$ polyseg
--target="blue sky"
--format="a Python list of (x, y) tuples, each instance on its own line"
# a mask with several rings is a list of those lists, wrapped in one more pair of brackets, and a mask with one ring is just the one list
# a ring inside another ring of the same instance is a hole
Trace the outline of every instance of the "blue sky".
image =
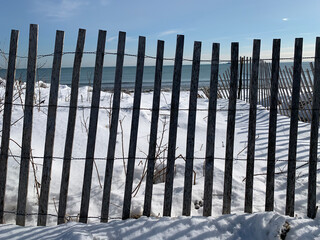
[[(193, 41), (202, 41), (202, 58), (210, 59), (212, 42), (217, 42), (221, 43), (221, 58), (230, 59), (230, 42), (239, 42), (241, 55), (252, 56), (251, 52), (253, 39), (262, 39), (261, 58), (267, 58), (271, 57), (272, 38), (282, 38), (282, 48), (281, 57), (293, 56), (294, 38), (299, 37), (304, 37), (304, 56), (314, 56), (315, 37), (320, 35), (320, 19), (319, 15), (320, 5), (320, 0), (271, 0), (267, 1), (249, 0), (160, 0), (137, 0), (133, 1), (119, 0), (90, 0), (10, 0), (3, 3), (1, 8), (0, 21), (1, 32), (0, 39), (0, 48), (7, 52), (9, 44), (11, 28), (20, 30), (19, 55), (27, 55), (29, 23), (39, 24), (39, 54), (52, 53), (54, 48), (55, 30), (65, 30), (65, 51), (75, 51), (78, 28), (87, 28), (85, 51), (92, 51), (96, 49), (97, 36), (99, 29), (107, 30), (107, 36), (106, 51), (116, 51), (118, 31), (127, 31), (126, 52), (135, 54), (137, 50), (138, 35), (146, 36), (147, 40), (146, 54), (155, 55), (157, 38), (165, 41), (165, 56), (170, 57), (174, 56), (177, 34), (185, 34), (185, 57), (192, 57)], [(83, 66), (94, 66), (94, 56), (84, 56)], [(63, 66), (72, 66), (73, 56), (68, 56), (63, 58)], [(108, 55), (105, 59), (105, 65), (114, 65), (114, 58)], [(135, 63), (135, 58), (126, 58), (126, 64), (131, 65)], [(50, 67), (51, 59), (41, 60), (45, 66)], [(24, 67), (25, 63), (21, 59), (17, 67)], [(146, 64), (154, 64), (151, 60)]]

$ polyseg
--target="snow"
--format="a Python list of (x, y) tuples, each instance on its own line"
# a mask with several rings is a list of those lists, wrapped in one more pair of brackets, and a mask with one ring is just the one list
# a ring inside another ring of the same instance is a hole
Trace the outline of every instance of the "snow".
[[(109, 215), (111, 219), (107, 224), (99, 224), (103, 188), (99, 185), (104, 183), (104, 178), (109, 131), (110, 117), (109, 109), (112, 105), (112, 93), (102, 91), (101, 96), (95, 154), (98, 172), (94, 167), (89, 212), (89, 224), (76, 223), (80, 207), (84, 168), (84, 161), (78, 159), (72, 160), (68, 198), (67, 215), (69, 222), (62, 225), (56, 226), (57, 217), (48, 215), (48, 227), (36, 227), (36, 214), (27, 217), (26, 227), (15, 226), (15, 216), (9, 213), (5, 214), (5, 224), (0, 226), (0, 238), (21, 239), (183, 239), (278, 239), (287, 220), (290, 228), (286, 239), (313, 239), (320, 236), (320, 217), (313, 220), (306, 218), (307, 201), (308, 167), (305, 163), (309, 154), (310, 124), (299, 122), (297, 158), (297, 171), (295, 205), (295, 219), (285, 216), (286, 177), (290, 119), (284, 116), (278, 115), (276, 165), (275, 198), (275, 212), (264, 213), (266, 181), (267, 152), (269, 113), (264, 107), (258, 105), (256, 140), (256, 155), (254, 185), (253, 214), (244, 214), (244, 203), (249, 105), (242, 101), (238, 101), (236, 119), (231, 211), (230, 215), (221, 215), (224, 177), (224, 162), (228, 100), (218, 99), (216, 132), (213, 194), (213, 208), (212, 217), (202, 217), (202, 206), (197, 203), (203, 200), (204, 177), (203, 172), (205, 151), (208, 98), (198, 98), (198, 108), (196, 130), (194, 170), (196, 174), (196, 182), (192, 191), (192, 217), (181, 217), (184, 179), (187, 127), (189, 95), (189, 91), (182, 91), (180, 97), (180, 105), (176, 156), (181, 156), (176, 160), (174, 181), (172, 218), (162, 217), (164, 189), (163, 176), (159, 177), (153, 186), (152, 211), (151, 218), (141, 217), (143, 209), (145, 184), (144, 179), (132, 198), (131, 211), (131, 219), (124, 221), (114, 219), (121, 218), (125, 183), (124, 161), (120, 158), (128, 155), (133, 98), (133, 93), (123, 92), (121, 98), (120, 123), (118, 129), (115, 166), (113, 174)], [(35, 107), (34, 112), (32, 144), (32, 153), (34, 157), (35, 168), (30, 167), (27, 213), (37, 213), (38, 209), (35, 181), (41, 182), (42, 159), (37, 157), (43, 156), (46, 127), (47, 109), (50, 85), (41, 82), (36, 85), (35, 95), (35, 103), (43, 102), (39, 108)], [(91, 87), (80, 87), (75, 137), (73, 148), (73, 158), (85, 158), (92, 90)], [(135, 167), (133, 189), (138, 186), (145, 170), (146, 159), (150, 131), (151, 111), (143, 109), (140, 114), (137, 156)], [(54, 150), (54, 156), (63, 158), (68, 115), (68, 109), (71, 89), (60, 84)], [(19, 156), (22, 136), (22, 125), (23, 108), (17, 104), (24, 100), (24, 92), (18, 95), (18, 88), (15, 88), (15, 105), (13, 106), (11, 136), (10, 149), (13, 155)], [(5, 204), (5, 211), (16, 211), (19, 173), (19, 159), (10, 157), (8, 161), (8, 171)], [(158, 150), (161, 157), (166, 156), (166, 149), (168, 135), (171, 92), (163, 90), (160, 105), (161, 109), (158, 130), (158, 144), (162, 143)], [(62, 159), (53, 160), (48, 212), (55, 216), (58, 205), (62, 167)], [(148, 110), (152, 107), (153, 92), (144, 92), (142, 96), (141, 107)], [(0, 97), (4, 96), (4, 79), (0, 87)], [(158, 159), (159, 169), (165, 166)], [(2, 127), (2, 116), (0, 123)]]

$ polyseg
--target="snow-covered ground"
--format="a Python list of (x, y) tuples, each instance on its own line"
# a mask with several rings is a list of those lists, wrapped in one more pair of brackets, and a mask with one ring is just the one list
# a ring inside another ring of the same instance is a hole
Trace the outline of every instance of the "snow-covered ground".
[[(72, 160), (67, 212), (70, 222), (56, 227), (56, 217), (48, 215), (48, 227), (35, 228), (37, 215), (27, 216), (26, 228), (15, 226), (15, 214), (5, 214), (6, 225), (0, 225), (0, 238), (22, 238), (105, 239), (135, 239), (160, 238), (182, 239), (187, 237), (197, 239), (217, 238), (240, 239), (278, 239), (286, 220), (291, 228), (286, 237), (293, 239), (300, 237), (304, 239), (313, 239), (320, 234), (319, 216), (314, 221), (306, 218), (307, 201), (308, 167), (303, 161), (308, 160), (309, 148), (310, 124), (299, 122), (297, 169), (295, 213), (297, 217), (291, 218), (283, 215), (285, 210), (287, 156), (288, 150), (290, 118), (278, 115), (276, 166), (275, 199), (275, 213), (263, 213), (265, 201), (268, 129), (269, 112), (259, 105), (257, 113), (256, 155), (253, 210), (255, 214), (244, 214), (244, 201), (249, 105), (241, 100), (237, 102), (234, 157), (234, 164), (231, 212), (235, 214), (221, 216), (223, 192), (225, 145), (226, 133), (228, 100), (219, 99), (217, 117), (215, 147), (214, 179), (212, 200), (213, 204), (212, 218), (202, 218), (202, 204), (204, 181), (204, 162), (206, 137), (207, 115), (208, 98), (198, 98), (198, 106), (195, 145), (195, 157), (194, 168), (196, 178), (192, 193), (192, 217), (181, 217), (184, 180), (184, 174), (188, 112), (189, 91), (182, 91), (180, 97), (180, 107), (176, 156), (180, 156), (176, 161), (174, 183), (172, 218), (161, 218), (163, 205), (164, 187), (161, 175), (154, 186), (152, 205), (152, 218), (131, 219), (126, 221), (112, 220), (107, 224), (100, 224), (98, 219), (101, 210), (102, 188), (106, 163), (105, 159), (107, 153), (110, 118), (109, 109), (112, 105), (112, 93), (102, 92), (101, 97), (95, 155), (97, 159), (93, 174), (89, 212), (89, 225), (76, 223), (80, 207), (84, 168), (84, 160)], [(49, 95), (49, 84), (40, 83), (35, 90), (35, 104), (41, 103), (39, 108), (35, 107), (34, 112), (32, 146), (32, 153), (34, 157), (35, 167), (30, 167), (27, 213), (34, 213), (38, 212), (36, 181), (41, 182), (42, 159), (37, 157), (43, 156), (47, 117), (46, 113)], [(133, 187), (135, 191), (132, 200), (132, 217), (141, 217), (144, 199), (145, 181), (139, 185), (145, 169), (150, 130), (151, 110), (142, 110), (140, 114), (137, 156)], [(87, 108), (78, 108), (73, 154), (73, 158), (84, 158), (85, 154), (92, 92), (90, 87), (82, 87), (79, 91), (79, 105)], [(122, 93), (120, 117), (117, 140), (116, 157), (127, 156), (129, 144), (133, 98), (134, 93)], [(71, 89), (66, 86), (60, 86), (56, 130), (54, 150), (54, 156), (63, 158)], [(124, 161), (120, 159), (115, 161), (111, 192), (110, 219), (121, 218), (125, 183)], [(15, 159), (10, 157), (8, 161), (8, 172), (5, 205), (5, 211), (16, 211), (19, 173), (19, 158)], [(166, 156), (166, 149), (168, 134), (171, 92), (162, 92), (158, 139), (160, 156)], [(55, 159), (53, 161), (49, 202), (49, 213), (56, 216), (58, 204), (63, 160)], [(22, 106), (14, 105), (13, 109), (10, 148), (13, 155), (20, 155), (23, 121), (19, 119), (24, 115)], [(152, 107), (153, 92), (145, 92), (142, 96), (141, 107), (147, 109)], [(23, 90), (21, 97), (15, 95), (15, 104), (24, 101)], [(0, 95), (4, 97), (4, 81), (1, 82)], [(159, 158), (158, 163), (160, 171), (164, 166)], [(2, 116), (0, 122), (2, 127)]]

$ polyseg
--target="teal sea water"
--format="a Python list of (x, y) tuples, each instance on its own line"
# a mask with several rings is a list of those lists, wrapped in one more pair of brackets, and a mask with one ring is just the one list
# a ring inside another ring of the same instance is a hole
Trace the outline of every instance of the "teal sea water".
[[(126, 66), (123, 68), (122, 83), (122, 89), (133, 89), (134, 87), (136, 72), (136, 66)], [(102, 85), (102, 89), (112, 89), (114, 84), (115, 71), (115, 67), (104, 67), (103, 70)], [(155, 70), (155, 66), (144, 66), (143, 83), (143, 89), (152, 89), (154, 84)], [(92, 85), (94, 76), (94, 67), (82, 67), (80, 74), (80, 86)], [(199, 87), (209, 86), (211, 67), (209, 64), (201, 64), (199, 80)], [(174, 68), (173, 66), (163, 66), (162, 77), (162, 88), (171, 88)], [(189, 88), (191, 79), (192, 65), (183, 65), (182, 69), (181, 84), (181, 88)], [(51, 79), (51, 68), (41, 68), (37, 70), (37, 80), (50, 83)], [(72, 73), (72, 68), (62, 68), (61, 71), (60, 84), (71, 85)], [(26, 69), (17, 69), (16, 74), (16, 78), (25, 81), (26, 77)], [(231, 67), (229, 63), (219, 64), (219, 73), (221, 74)], [(6, 69), (0, 69), (0, 77), (6, 78)], [(281, 67), (288, 66), (292, 66), (292, 63), (281, 63)], [(309, 68), (309, 63), (303, 63), (303, 69)]]

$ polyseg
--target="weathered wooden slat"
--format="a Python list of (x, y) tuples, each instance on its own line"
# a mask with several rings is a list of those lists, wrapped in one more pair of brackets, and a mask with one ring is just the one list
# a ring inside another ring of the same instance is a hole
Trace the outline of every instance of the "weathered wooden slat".
[(44, 156), (42, 174), (41, 187), (39, 203), (38, 214), (38, 219), (37, 226), (45, 226), (46, 224), (48, 204), (49, 192), (51, 177), (52, 157), (53, 155), (54, 141), (56, 122), (56, 115), (58, 96), (62, 58), (64, 37), (64, 31), (57, 31), (56, 34), (55, 46), (53, 62), (52, 69), (50, 91), (48, 112), (46, 134)]
[(310, 89), (308, 93), (308, 90), (307, 89), (308, 87), (304, 72), (302, 69), (301, 87), (302, 85), (301, 91), (302, 97), (304, 101), (303, 107), (304, 105), (303, 111), (305, 112), (306, 118), (306, 122), (311, 122), (311, 115), (312, 117), (311, 107), (310, 107), (307, 105), (309, 102), (308, 94), (310, 91)]
[(318, 36), (316, 40), (315, 59), (315, 67), (313, 95), (312, 106), (312, 111), (311, 130), (309, 160), (309, 167), (308, 190), (308, 199), (307, 212), (307, 216), (311, 218), (315, 218), (317, 213), (316, 198), (317, 176), (317, 157), (318, 143), (319, 121), (320, 95), (320, 39)]
[(225, 95), (224, 94), (226, 100), (227, 98), (228, 100), (228, 91), (224, 82), (225, 82), (223, 78), (222, 78), (220, 74), (219, 73), (219, 78), (221, 83), (223, 87), (223, 91)]
[(223, 203), (223, 207), (222, 214), (229, 214), (231, 211), (231, 203), (232, 181), (233, 160), (234, 144), (235, 117), (236, 113), (236, 99), (238, 76), (238, 61), (239, 47), (239, 43), (232, 43), (231, 48), (231, 75), (230, 82), (229, 105), (228, 111), (227, 130), (226, 146), (225, 165), (224, 186)]
[(306, 99), (306, 100), (308, 104), (307, 109), (309, 116), (308, 114), (308, 118), (309, 122), (311, 122), (312, 114), (312, 107), (310, 103), (312, 99), (312, 95), (313, 97), (311, 90), (310, 83), (309, 85), (308, 80), (302, 68), (302, 79), (304, 83), (304, 87), (306, 96), (305, 95)]
[(238, 95), (237, 99), (242, 99), (242, 90), (243, 74), (243, 57), (240, 57), (240, 67), (239, 80)]
[(156, 63), (155, 72), (154, 91), (153, 96), (152, 115), (151, 122), (150, 135), (148, 155), (148, 163), (146, 181), (144, 205), (143, 215), (150, 217), (151, 212), (151, 204), (152, 198), (153, 182), (155, 162), (156, 161), (155, 156), (156, 152), (157, 138), (158, 125), (159, 113), (160, 98), (161, 88), (162, 73), (163, 63), (164, 45), (164, 41), (158, 40), (157, 50)]
[(182, 214), (190, 217), (191, 210), (192, 188), (193, 163), (194, 159), (194, 145), (196, 122), (197, 101), (198, 91), (198, 87), (200, 67), (201, 47), (201, 42), (194, 42), (194, 47), (193, 58), (191, 79), (189, 104), (188, 119), (187, 137), (186, 150), (186, 160), (185, 171), (184, 188), (183, 203), (183, 207)]
[(124, 198), (123, 207), (122, 220), (126, 219), (130, 217), (131, 198), (134, 172), (135, 159), (136, 153), (138, 132), (139, 120), (140, 109), (141, 97), (142, 83), (144, 66), (145, 50), (145, 37), (140, 36), (139, 39), (138, 52), (136, 72), (136, 77), (134, 95), (133, 111), (132, 116), (131, 131), (130, 136), (129, 149), (126, 178)]
[(283, 109), (286, 113), (287, 114), (285, 115), (289, 117), (291, 114), (289, 110), (289, 109), (291, 105), (290, 101), (288, 99), (289, 94), (288, 90), (288, 86), (287, 85), (284, 77), (283, 72), (280, 67), (280, 76), (281, 76), (279, 80), (280, 80), (281, 87), (280, 90), (282, 90), (283, 96), (283, 98), (285, 101), (286, 106), (284, 107), (283, 108)]
[(11, 123), (12, 109), (13, 89), (15, 77), (16, 69), (16, 60), (18, 44), (19, 32), (18, 30), (12, 30), (11, 33), (9, 55), (7, 72), (6, 83), (6, 87), (4, 107), (3, 116), (2, 133), (1, 142), (0, 165), (0, 224), (4, 224), (4, 204), (6, 185), (7, 170), (7, 166), (9, 146), (10, 135)]
[(245, 199), (245, 204), (244, 211), (247, 213), (252, 213), (253, 189), (254, 162), (255, 154), (256, 125), (257, 98), (257, 87), (259, 72), (260, 53), (260, 49), (261, 41), (256, 39), (255, 39), (253, 43), (252, 67), (252, 73), (250, 81), (250, 99), (249, 122), (248, 136), (247, 155), (247, 163), (246, 176)]
[(182, 65), (183, 59), (184, 35), (177, 35), (177, 44), (176, 49), (174, 69), (172, 89), (171, 107), (170, 114), (169, 136), (167, 162), (166, 175), (165, 190), (164, 199), (163, 216), (171, 216), (172, 200), (173, 185), (174, 169), (175, 158), (176, 146), (177, 130), (178, 122), (179, 100), (180, 95), (181, 75)]
[(215, 140), (216, 118), (217, 92), (218, 81), (219, 69), (219, 64), (220, 44), (216, 43), (213, 43), (212, 48), (211, 70), (210, 85), (210, 90), (208, 112), (207, 128), (206, 149), (205, 172), (204, 194), (203, 207), (203, 216), (211, 216), (212, 208), (212, 203), (213, 181), (214, 158)]
[[(298, 116), (300, 121), (306, 121), (308, 119), (307, 114), (305, 110), (305, 109), (299, 109), (299, 111)], [(303, 83), (302, 78), (301, 76), (300, 82), (300, 97), (303, 101), (305, 96), (302, 94), (301, 93), (302, 93), (302, 89)], [(285, 65), (285, 67), (288, 77), (289, 75), (292, 79), (293, 78), (293, 74), (290, 68), (288, 71), (288, 69)], [(303, 116), (300, 116), (300, 112), (301, 114)], [(299, 103), (299, 108), (300, 108), (300, 104)], [(302, 70), (301, 71), (302, 73)]]
[(273, 211), (274, 207), (274, 186), (275, 162), (276, 140), (277, 118), (278, 91), (279, 68), (280, 66), (280, 49), (281, 39), (273, 39), (272, 65), (271, 74), (272, 74), (271, 79), (271, 93), (270, 108), (269, 125), (268, 144), (267, 167), (266, 193), (265, 211)]
[[(246, 102), (248, 102), (249, 96), (249, 69), (250, 69), (251, 72), (251, 68), (249, 68), (249, 63), (249, 59), (247, 56), (246, 61)], [(250, 76), (251, 78), (251, 74), (250, 72)]]
[(59, 200), (58, 219), (58, 224), (61, 224), (65, 222), (66, 209), (67, 205), (67, 199), (69, 183), (71, 163), (72, 151), (74, 136), (77, 109), (78, 99), (78, 92), (80, 75), (81, 63), (83, 54), (85, 39), (86, 29), (79, 29), (75, 56), (74, 59), (72, 78), (70, 102), (67, 130), (64, 152), (63, 165), (61, 183)]
[(23, 127), (22, 142), (21, 155), (20, 170), (19, 183), (18, 198), (17, 209), (16, 224), (23, 226), (25, 225), (26, 208), (28, 187), (29, 169), (29, 163), (31, 151), (32, 124), (33, 114), (33, 105), (34, 89), (36, 73), (37, 52), (38, 34), (38, 25), (32, 24), (30, 25), (29, 40), (28, 60), (27, 67), (27, 75), (26, 94), (25, 99), (24, 118)]
[(99, 30), (98, 42), (97, 44), (96, 59), (94, 75), (93, 89), (92, 94), (92, 98), (90, 114), (90, 118), (88, 136), (85, 167), (82, 195), (79, 221), (85, 223), (87, 222), (90, 197), (92, 174), (94, 158), (95, 147), (97, 128), (99, 109), (100, 100), (101, 86), (103, 67), (105, 47), (106, 37), (106, 31)]
[[(290, 103), (290, 96), (292, 96), (292, 93), (290, 93), (290, 88), (292, 92), (293, 88), (293, 76), (290, 76), (290, 74), (288, 74), (288, 72), (286, 68), (286, 65), (285, 67), (285, 71), (284, 69), (283, 74), (285, 77), (284, 79), (287, 85), (288, 93), (288, 100)], [(298, 114), (298, 120), (301, 121), (304, 119)], [(291, 101), (290, 115), (291, 117), (292, 111), (292, 103)]]
[(298, 121), (299, 105), (300, 83), (301, 79), (302, 57), (302, 52), (303, 38), (296, 38), (295, 42), (294, 65), (293, 79), (292, 92), (292, 103), (290, 125), (289, 147), (288, 160), (287, 188), (286, 203), (286, 209), (285, 214), (294, 217), (295, 190), (296, 163), (297, 141)]
[(121, 88), (122, 76), (125, 46), (126, 32), (119, 32), (118, 44), (116, 66), (115, 79), (114, 88), (113, 101), (111, 121), (109, 138), (108, 145), (107, 160), (104, 185), (102, 203), (101, 218), (101, 222), (107, 222), (108, 220), (111, 189), (113, 168), (116, 143), (117, 132), (119, 115), (120, 106)]

